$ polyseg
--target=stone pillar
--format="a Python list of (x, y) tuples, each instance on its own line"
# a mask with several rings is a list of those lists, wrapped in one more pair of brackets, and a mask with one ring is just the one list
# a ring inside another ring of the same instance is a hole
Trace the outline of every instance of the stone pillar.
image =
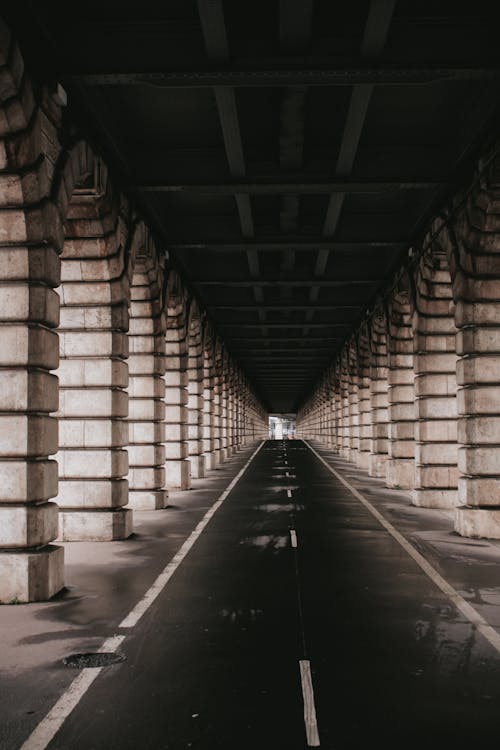
[(219, 422), (220, 440), (220, 451), (221, 461), (228, 459), (228, 384), (227, 380), (228, 374), (228, 365), (226, 356), (223, 360), (222, 369), (220, 375), (220, 418)]
[(132, 511), (124, 508), (128, 501), (128, 457), (125, 448), (128, 443), (128, 426), (126, 420), (128, 412), (128, 369), (126, 361), (128, 354), (128, 312), (127, 305), (128, 287), (113, 203), (109, 196), (101, 197), (91, 189), (87, 195), (83, 190), (73, 197), (66, 220), (67, 234), (62, 256), (61, 287), (60, 364), (59, 370), (60, 390), (59, 426), (60, 450), (57, 457), (59, 465), (59, 535), (64, 540), (100, 541), (119, 540), (128, 537), (132, 531)]
[(356, 463), (359, 455), (359, 416), (358, 393), (358, 372), (357, 349), (357, 342), (353, 338), (347, 348), (348, 384), (349, 420), (349, 460)]
[(168, 502), (168, 494), (165, 488), (165, 400), (165, 321), (162, 313), (157, 275), (158, 271), (146, 258), (138, 258), (132, 278), (131, 291), (129, 333), (129, 445), (128, 449), (129, 459), (129, 507), (138, 510), (153, 510), (166, 508)]
[(203, 387), (203, 351), (199, 318), (195, 317), (191, 324), (188, 358), (188, 442), (190, 473), (192, 478), (203, 478), (205, 474), (205, 460), (203, 442), (203, 412), (204, 408)]
[[(64, 550), (50, 543), (58, 533), (58, 507), (49, 500), (57, 495), (57, 463), (49, 458), (58, 450), (57, 420), (50, 416), (58, 408), (58, 381), (52, 371), (58, 367), (59, 349), (56, 328), (59, 321), (59, 298), (54, 289), (58, 284), (60, 271), (58, 254), (62, 243), (61, 221), (53, 206), (40, 195), (33, 196), (31, 205), (24, 196), (22, 168), (36, 187), (37, 170), (46, 168), (42, 159), (37, 161), (38, 149), (46, 134), (38, 140), (39, 132), (36, 126), (27, 128), (32, 112), (23, 110), (23, 101), (18, 95), (16, 75), (8, 69), (11, 61), (22, 69), (19, 51), (5, 27), (0, 27), (0, 34), (5, 45), (0, 50), (0, 63), (2, 67), (2, 98), (15, 116), (13, 120), (2, 111), (3, 133), (7, 135), (7, 123), (25, 133), (24, 140), (20, 132), (16, 150), (0, 146), (1, 168), (9, 170), (0, 197), (0, 556), (0, 603), (37, 601), (49, 599), (63, 587)], [(25, 100), (35, 106), (28, 82), (23, 78)]]
[(342, 441), (340, 453), (343, 458), (349, 460), (350, 438), (350, 425), (349, 402), (349, 374), (348, 353), (345, 347), (340, 356), (340, 382), (341, 404), (342, 436)]
[(370, 339), (371, 356), (370, 361), (370, 390), (371, 412), (371, 429), (372, 433), (370, 451), (369, 475), (373, 477), (385, 478), (385, 465), (387, 460), (388, 442), (388, 405), (387, 333), (385, 313), (379, 308), (376, 312), (371, 324)]
[(450, 509), (456, 506), (458, 477), (457, 458), (457, 431), (456, 330), (454, 320), (454, 308), (448, 262), (442, 249), (433, 241), (421, 259), (416, 274), (416, 298), (413, 318), (415, 371), (416, 445), (416, 480), (414, 494), (414, 504), (421, 507)]
[(365, 470), (369, 470), (370, 460), (370, 449), (372, 437), (371, 409), (370, 386), (370, 356), (368, 332), (366, 322), (364, 322), (358, 334), (357, 341), (358, 388), (359, 432), (359, 451), (356, 462), (359, 467)]
[(449, 259), (452, 273), (454, 297), (456, 302), (455, 322), (457, 327), (458, 441), (459, 446), (458, 457), (459, 478), (455, 528), (459, 535), (500, 539), (500, 164), (498, 156), (489, 166), (468, 196), (466, 204), (460, 207), (450, 221), (452, 226), (448, 234)]
[[(405, 489), (413, 489), (415, 485), (415, 445), (414, 440), (415, 418), (415, 403), (413, 355), (413, 332), (411, 324), (411, 313), (408, 292), (401, 289), (394, 291), (388, 306), (388, 384), (389, 417), (388, 438), (388, 458), (386, 466), (386, 482), (389, 487)], [(407, 279), (399, 282), (407, 287)]]
[(223, 459), (222, 452), (221, 428), (222, 396), (222, 373), (221, 354), (216, 350), (214, 365), (213, 394), (213, 448), (214, 452), (215, 466), (219, 465)]
[(213, 416), (213, 348), (206, 343), (203, 352), (203, 452), (206, 470), (215, 469), (214, 431)]
[(183, 350), (183, 342), (178, 340), (179, 331), (174, 328), (167, 328), (165, 384), (166, 383), (165, 399), (166, 407), (165, 415), (166, 429), (166, 483), (168, 488), (185, 490), (190, 488), (190, 466), (188, 458), (188, 390), (187, 355)]

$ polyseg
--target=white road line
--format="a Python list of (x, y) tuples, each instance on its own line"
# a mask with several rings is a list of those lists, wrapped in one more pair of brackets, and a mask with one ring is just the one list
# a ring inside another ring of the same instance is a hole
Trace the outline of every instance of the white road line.
[[(104, 667), (84, 668), (74, 680), (48, 713), (37, 726), (19, 750), (45, 750), (66, 719), (73, 710), (102, 671)], [(263, 441), (254, 452), (240, 471), (207, 512), (191, 534), (154, 582), (143, 597), (118, 626), (122, 628), (131, 628), (136, 624), (158, 596), (210, 521), (260, 450), (264, 444)], [(98, 652), (115, 652), (125, 639), (127, 635), (115, 635), (105, 640)]]
[(289, 488), (287, 491), (287, 497), (290, 498), (292, 497), (292, 492)]
[(458, 593), (413, 546), (367, 499), (338, 473), (311, 447), (305, 439), (304, 442), (315, 455), (338, 480), (355, 496), (386, 530), (403, 548), (433, 582), (449, 599), (455, 606), (483, 636), (493, 647), (500, 654), (500, 634)]
[[(45, 750), (66, 719), (105, 667), (97, 668), (83, 668), (78, 675), (44, 718), (38, 725), (19, 750)], [(125, 634), (108, 638), (98, 650), (102, 652), (115, 652), (126, 637)]]
[(289, 477), (289, 473), (287, 470), (285, 473), (286, 478), (287, 477)]
[(308, 747), (319, 747), (320, 743), (318, 731), (313, 689), (310, 665), (309, 660), (299, 660), (304, 707), (304, 719), (307, 743)]
[(264, 444), (263, 441), (255, 451), (240, 471), (203, 517), (196, 527), (142, 598), (120, 624), (119, 628), (133, 628), (162, 591), (166, 585), (208, 524), (244, 473)]
[(298, 547), (296, 531), (294, 529), (290, 529), (291, 544), (293, 548), (297, 548)]

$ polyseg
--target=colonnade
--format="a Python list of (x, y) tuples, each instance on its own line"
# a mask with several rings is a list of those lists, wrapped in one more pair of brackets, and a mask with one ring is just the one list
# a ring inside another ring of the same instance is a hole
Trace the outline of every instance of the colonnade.
[(500, 538), (500, 158), (493, 152), (479, 162), (469, 188), (454, 197), (444, 212), (433, 221), (419, 247), (414, 246), (383, 294), (379, 296), (323, 376), (297, 418), (297, 435), (322, 441), (345, 458), (368, 471), (371, 476), (383, 478), (388, 487), (406, 489), (417, 507), (454, 510), (456, 531), (463, 536)]
[(1, 602), (45, 600), (64, 587), (63, 547), (53, 540), (123, 540), (133, 532), (133, 509), (156, 511), (168, 506), (168, 489), (189, 489), (192, 478), (200, 478), (247, 443), (267, 436), (267, 415), (195, 298), (191, 296), (128, 198), (116, 190), (101, 158), (68, 122), (61, 89), (33, 88), (16, 44), (5, 27), (0, 27), (1, 70), (0, 149), (0, 598)]

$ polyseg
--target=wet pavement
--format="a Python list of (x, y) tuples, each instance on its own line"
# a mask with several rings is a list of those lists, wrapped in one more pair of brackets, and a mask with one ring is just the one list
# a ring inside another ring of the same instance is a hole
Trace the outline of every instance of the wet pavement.
[[(497, 740), (500, 728), (500, 656), (397, 542), (301, 441), (270, 441), (265, 444), (150, 607), (134, 627), (125, 631), (120, 624), (256, 448), (240, 452), (189, 492), (175, 493), (167, 510), (136, 514), (137, 534), (129, 541), (111, 544), (66, 543), (68, 590), (50, 603), (1, 607), (0, 749), (17, 750), (78, 673), (61, 661), (68, 654), (97, 650), (107, 636), (121, 633), (126, 637), (119, 649), (126, 660), (104, 668), (47, 747), (51, 750), (137, 750), (306, 748), (307, 744), (299, 660), (310, 664), (320, 746), (332, 750), (357, 749), (369, 742), (391, 748), (461, 748)], [(414, 509), (405, 493), (391, 489), (314, 443), (313, 447), (405, 536), (441, 575), (493, 626), (500, 628), (500, 544), (483, 540), (462, 539), (453, 532), (451, 512)]]

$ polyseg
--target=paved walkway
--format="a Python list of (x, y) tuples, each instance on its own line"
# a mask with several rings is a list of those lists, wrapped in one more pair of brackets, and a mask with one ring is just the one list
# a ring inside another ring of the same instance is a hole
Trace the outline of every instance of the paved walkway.
[[(166, 511), (137, 514), (137, 535), (127, 542), (110, 544), (66, 544), (69, 589), (49, 604), (1, 607), (0, 749), (9, 750), (179, 750), (186, 748), (235, 750), (300, 749), (316, 745), (330, 750), (359, 749), (368, 743), (390, 748), (463, 748), (499, 740), (500, 639), (494, 627), (500, 628), (500, 545), (482, 540), (463, 540), (452, 532), (451, 513), (412, 508), (405, 493), (384, 489), (383, 484), (313, 443), (312, 449), (301, 441), (269, 441), (258, 451), (227, 497), (220, 494), (243, 469), (257, 446), (242, 451), (189, 492), (177, 493)], [(72, 653), (97, 650), (103, 645), (126, 659), (109, 667), (79, 671), (63, 665), (62, 658)], [(55, 703), (57, 711), (44, 718)]]

